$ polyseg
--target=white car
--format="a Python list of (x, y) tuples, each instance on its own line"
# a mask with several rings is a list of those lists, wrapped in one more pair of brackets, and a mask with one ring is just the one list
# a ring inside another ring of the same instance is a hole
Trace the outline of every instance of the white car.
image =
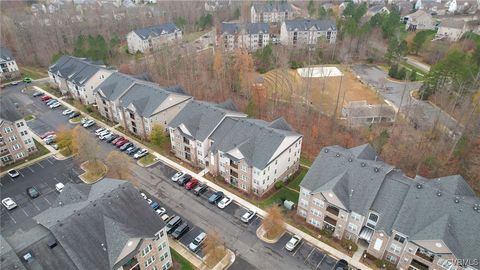
[(300, 243), (302, 239), (301, 237), (297, 235), (293, 235), (291, 239), (290, 239), (285, 246), (285, 249), (289, 251), (293, 251)]
[(242, 222), (247, 223), (254, 217), (255, 217), (256, 213), (256, 211), (254, 210), (248, 210), (247, 212), (242, 215), (241, 220)]
[(86, 118), (82, 118), (80, 122), (82, 125), (88, 121), (90, 119)]
[(137, 159), (141, 158), (147, 155), (148, 154), (148, 150), (143, 148), (144, 149), (142, 149), (138, 151), (134, 154), (134, 158)]
[(148, 204), (151, 205), (153, 203), (152, 199), (146, 199)]
[(63, 111), (62, 114), (66, 116), (67, 115), (71, 114), (73, 111), (69, 109), (67, 109)]
[(220, 209), (223, 209), (229, 205), (232, 201), (233, 200), (229, 197), (225, 196), (217, 205)]
[(96, 122), (94, 120), (90, 119), (91, 120), (87, 120), (83, 125), (84, 128), (87, 128), (93, 126)]
[(99, 135), (99, 139), (102, 140), (106, 139), (106, 138), (112, 134), (110, 131), (105, 132), (107, 133), (103, 133)]
[(101, 132), (97, 135), (100, 139), (100, 137), (103, 137), (111, 133), (109, 130), (105, 130)]
[(170, 217), (169, 215), (165, 214), (164, 213), (161, 217), (162, 220), (166, 222)]
[(147, 200), (147, 197), (145, 193), (140, 193), (141, 197), (146, 200)]
[(166, 213), (166, 209), (162, 207), (154, 211), (159, 215), (160, 216), (161, 216)]
[(55, 189), (60, 193), (63, 191), (64, 185), (64, 184), (60, 182), (55, 185)]
[(52, 135), (49, 135), (42, 140), (45, 142), (51, 141), (56, 139), (56, 135), (54, 134), (50, 134)]
[(49, 106), (52, 110), (53, 109), (58, 107), (62, 104), (59, 102), (55, 102)]
[(177, 181), (187, 173), (184, 172), (178, 172), (172, 176), (171, 179), (171, 180), (175, 182)]
[(13, 178), (15, 178), (19, 176), (20, 175), (18, 171), (14, 170), (9, 170), (8, 173), (9, 176)]
[(97, 136), (104, 131), (105, 131), (105, 128), (100, 128), (95, 131), (95, 135)]
[(15, 208), (16, 206), (17, 208), (17, 204), (9, 197), (8, 197), (4, 199), (3, 198), (2, 203), (7, 210), (11, 210)]

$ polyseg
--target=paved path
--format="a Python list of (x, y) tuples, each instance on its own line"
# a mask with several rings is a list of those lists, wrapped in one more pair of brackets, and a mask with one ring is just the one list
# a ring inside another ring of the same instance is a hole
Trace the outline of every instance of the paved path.
[[(156, 152), (144, 145), (136, 139), (118, 130), (115, 132), (127, 138), (131, 141), (143, 148), (149, 149), (149, 152), (163, 163), (176, 170), (185, 172), (205, 183), (211, 188), (218, 191), (221, 191), (230, 197), (240, 205), (248, 209), (255, 209), (260, 217), (266, 217), (266, 212), (247, 201), (212, 182), (205, 178), (201, 175), (192, 171), (187, 168), (180, 165), (168, 158)], [(293, 234), (296, 234), (302, 237), (304, 241), (308, 242), (332, 255), (333, 257), (346, 260), (350, 265), (357, 269), (370, 270), (369, 267), (338, 250), (328, 245), (316, 238), (304, 232), (289, 224), (286, 224), (286, 229)], [(61, 99), (60, 102), (66, 107), (77, 111), (79, 110)], [(112, 128), (101, 121), (97, 121), (97, 125), (106, 128)], [(46, 92), (42, 89), (36, 86), (36, 90)], [(85, 115), (82, 111), (82, 115)]]
[(423, 63), (419, 61), (414, 58), (410, 57), (406, 57), (406, 62), (411, 65), (423, 71), (428, 73), (430, 70), (430, 65)]

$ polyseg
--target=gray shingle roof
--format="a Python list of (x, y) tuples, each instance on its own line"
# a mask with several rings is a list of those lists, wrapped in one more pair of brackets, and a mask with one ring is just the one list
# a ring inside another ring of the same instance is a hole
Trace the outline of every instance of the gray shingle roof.
[(330, 20), (315, 20), (301, 19), (298, 19), (294, 20), (289, 20), (285, 21), (286, 26), (288, 31), (300, 30), (301, 31), (307, 31), (313, 28), (316, 31), (326, 31), (328, 30), (335, 31), (337, 30), (335, 22)]
[[(459, 259), (479, 260), (480, 236), (477, 229), (480, 222), (480, 209), (480, 200), (460, 175), (454, 175), (431, 180), (422, 177), (410, 178), (406, 176), (400, 171), (376, 159), (376, 154), (371, 146), (363, 145), (351, 149), (347, 149), (337, 146), (330, 146), (323, 149), (313, 164), (300, 185), (313, 193), (321, 191), (329, 191), (334, 193), (349, 211), (353, 211), (367, 216), (369, 210), (377, 212), (380, 216), (376, 229), (391, 234), (393, 230), (401, 233), (407, 236), (409, 240), (417, 243), (423, 240), (441, 240)], [(373, 168), (379, 168), (378, 172), (374, 172)]]
[[(65, 250), (68, 255), (79, 269), (116, 269), (120, 265), (114, 265), (129, 239), (140, 238), (154, 238), (154, 234), (163, 228), (165, 224), (139, 195), (138, 191), (129, 182), (106, 178), (88, 188), (82, 187), (68, 187), (75, 184), (68, 183), (52, 207), (33, 218), (40, 224), (47, 228), (55, 237)], [(72, 196), (68, 195), (69, 192), (74, 192)], [(82, 200), (77, 199), (80, 194)], [(83, 183), (78, 186), (85, 186)]]
[(180, 30), (175, 24), (171, 23), (164, 23), (166, 24), (162, 24), (148, 27), (134, 30), (135, 33), (143, 40), (145, 40), (151, 37), (154, 37), (159, 36), (163, 34), (168, 34), (173, 33), (176, 31), (180, 31)]
[(290, 4), (286, 3), (257, 3), (253, 4), (254, 7), (256, 12), (260, 13), (261, 12), (291, 12), (292, 10), (292, 8)]
[(101, 63), (96, 63), (92, 61), (88, 60), (84, 58), (80, 58), (67, 55), (63, 55), (58, 61), (49, 67), (49, 72), (53, 73), (76, 84), (77, 85), (82, 86), (97, 72), (104, 67)]
[(1, 234), (0, 237), (0, 269), (13, 269), (24, 270), (26, 269), (13, 249), (10, 245), (4, 238)]
[(3, 62), (10, 61), (14, 60), (14, 58), (11, 52), (8, 48), (4, 47), (0, 47), (0, 61)]
[(181, 125), (188, 129), (192, 138), (203, 142), (216, 128), (223, 120), (227, 115), (231, 115), (241, 117), (245, 117), (246, 115), (237, 111), (232, 102), (226, 102), (222, 104), (218, 104), (196, 101), (190, 101), (172, 120), (168, 125), (170, 128), (177, 128)]
[(264, 169), (272, 159), (279, 155), (277, 151), (280, 147), (284, 150), (301, 138), (302, 136), (291, 129), (284, 119), (280, 118), (270, 123), (260, 120), (240, 118), (231, 118), (229, 117), (224, 120), (210, 137), (214, 142), (211, 147), (213, 153), (220, 151), (226, 153), (233, 151), (240, 154), (244, 159), (248, 165), (253, 166), (259, 169)]
[(366, 215), (371, 207), (375, 197), (370, 195), (377, 193), (387, 173), (391, 171), (393, 167), (381, 161), (375, 161), (375, 154), (370, 146), (365, 145), (351, 149), (346, 149), (339, 146), (330, 146), (323, 149), (305, 176), (300, 186), (309, 190), (313, 193), (322, 192), (333, 191), (348, 211), (353, 211), (362, 215)]
[(123, 74), (118, 72), (114, 72), (99, 85), (94, 91), (95, 93), (101, 91), (102, 96), (104, 96), (108, 101), (113, 101), (117, 99), (135, 83), (139, 81), (128, 75)]
[[(120, 105), (125, 108), (131, 105), (135, 107), (136, 112), (140, 115), (144, 117), (150, 117), (157, 109), (163, 103), (168, 100), (166, 99), (171, 99), (173, 95), (178, 96), (178, 94), (170, 92), (160, 87), (152, 85), (140, 84), (134, 84), (125, 94), (120, 97)], [(183, 100), (189, 99), (189, 96), (184, 96)]]
[(222, 22), (220, 30), (222, 34), (228, 34), (232, 35), (244, 33), (249, 34), (262, 34), (269, 33), (269, 25), (266, 23), (247, 23), (243, 24), (239, 23), (232, 23)]

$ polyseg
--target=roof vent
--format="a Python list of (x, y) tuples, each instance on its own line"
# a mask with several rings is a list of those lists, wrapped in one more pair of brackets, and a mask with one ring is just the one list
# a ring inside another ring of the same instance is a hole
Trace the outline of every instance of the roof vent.
[(337, 152), (335, 156), (337, 157), (340, 157), (340, 154), (338, 153)]
[(455, 197), (454, 200), (455, 203), (459, 203), (460, 201), (459, 197)]
[(423, 185), (419, 183), (416, 185), (417, 189), (422, 189), (423, 187)]
[(436, 195), (439, 197), (442, 196), (442, 192), (441, 191), (437, 191)]
[(348, 158), (348, 161), (351, 162), (354, 160), (352, 158)]
[(323, 152), (328, 153), (329, 151), (329, 149), (327, 148), (323, 150), (325, 151)]
[(365, 161), (364, 163), (363, 161), (361, 164), (361, 167), (365, 167), (366, 165)]
[(379, 168), (377, 166), (376, 168), (375, 166), (374, 171), (378, 173), (379, 172)]

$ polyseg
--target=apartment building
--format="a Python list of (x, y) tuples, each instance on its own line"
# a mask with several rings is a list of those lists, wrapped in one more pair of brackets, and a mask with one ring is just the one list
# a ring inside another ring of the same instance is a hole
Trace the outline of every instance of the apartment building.
[(37, 151), (37, 148), (33, 139), (32, 133), (26, 123), (23, 116), (14, 104), (13, 100), (11, 100), (7, 97), (3, 96), (0, 99), (0, 167), (7, 165), (26, 158)]
[(283, 118), (270, 122), (255, 119), (227, 117), (210, 136), (208, 141), (211, 146), (209, 157), (209, 172), (215, 175), (220, 175), (228, 183), (244, 192), (261, 196), (273, 188), (275, 183), (279, 181), (285, 181), (297, 171), (301, 154), (302, 136), (293, 130)]
[(244, 49), (253, 52), (266, 46), (270, 43), (269, 25), (266, 23), (247, 23), (243, 24), (239, 23), (229, 23), (225, 22), (221, 24), (220, 31), (220, 37), (219, 44), (222, 44), (224, 48), (228, 51), (232, 51), (236, 49)]
[(111, 121), (119, 123), (130, 132), (143, 138), (148, 138), (154, 125), (158, 124), (164, 127), (177, 115), (192, 97), (185, 94), (185, 90), (178, 86), (166, 88), (161, 87), (153, 83), (140, 80), (127, 75), (115, 72), (107, 79), (95, 89), (96, 101), (98, 108), (100, 114)]
[[(30, 268), (34, 264), (47, 264), (50, 266), (37, 269), (110, 269), (115, 270), (120, 269), (131, 270), (135, 269), (164, 270), (168, 269), (172, 266), (172, 262), (167, 234), (163, 220), (150, 208), (148, 204), (140, 195), (139, 191), (126, 181), (106, 178), (92, 185), (67, 183), (51, 207), (33, 218), (37, 223), (36, 234), (37, 240), (27, 249), (35, 260), (27, 264)], [(36, 245), (40, 241), (47, 241), (48, 245), (43, 242), (40, 250)]]
[(336, 23), (330, 20), (318, 20), (298, 19), (296, 20), (291, 20), (283, 22), (281, 26), (280, 33), (280, 44), (288, 46), (310, 46), (315, 45), (321, 42), (330, 43), (335, 43), (336, 39), (337, 32)]
[(52, 83), (59, 87), (60, 91), (65, 95), (69, 95), (78, 100), (84, 104), (88, 105), (95, 104), (94, 89), (113, 73), (115, 71), (106, 69), (104, 65), (92, 62), (84, 58), (79, 58), (67, 55), (63, 55), (57, 62), (50, 66), (48, 72), (50, 80)]
[(423, 10), (418, 10), (414, 12), (403, 17), (403, 22), (405, 23), (407, 32), (408, 31), (427, 30), (432, 30), (436, 28), (436, 22), (431, 15), (426, 12)]
[(251, 6), (251, 23), (280, 23), (287, 20), (292, 20), (294, 16), (293, 10), (290, 4), (286, 3), (256, 3)]
[(324, 147), (301, 183), (300, 195), (297, 214), (305, 218), (308, 223), (319, 229), (331, 230), (335, 237), (350, 239), (366, 247), (367, 252), (374, 257), (387, 260), (402, 270), (419, 270), (436, 269), (457, 270), (461, 269), (478, 270), (480, 243), (480, 235), (477, 228), (480, 223), (480, 200), (460, 175), (455, 175), (432, 179), (420, 177), (410, 178), (397, 169), (381, 161), (373, 148), (368, 144), (348, 149), (337, 146)]
[(147, 53), (156, 50), (160, 48), (165, 44), (171, 42), (177, 41), (182, 39), (182, 30), (172, 23), (167, 23), (139, 29), (129, 32), (126, 37), (127, 38), (128, 48), (129, 53), (134, 54), (138, 52)]
[(246, 115), (238, 111), (231, 101), (227, 101), (221, 104), (216, 104), (191, 100), (188, 102), (184, 108), (179, 112), (167, 126), (170, 136), (172, 150), (176, 157), (194, 166), (204, 168), (209, 166), (210, 159), (209, 155), (211, 146), (209, 139), (210, 136), (227, 117), (246, 117)]
[(15, 59), (13, 55), (9, 49), (4, 47), (0, 47), (0, 79), (9, 79), (17, 76), (20, 75), (18, 66), (17, 65)]

